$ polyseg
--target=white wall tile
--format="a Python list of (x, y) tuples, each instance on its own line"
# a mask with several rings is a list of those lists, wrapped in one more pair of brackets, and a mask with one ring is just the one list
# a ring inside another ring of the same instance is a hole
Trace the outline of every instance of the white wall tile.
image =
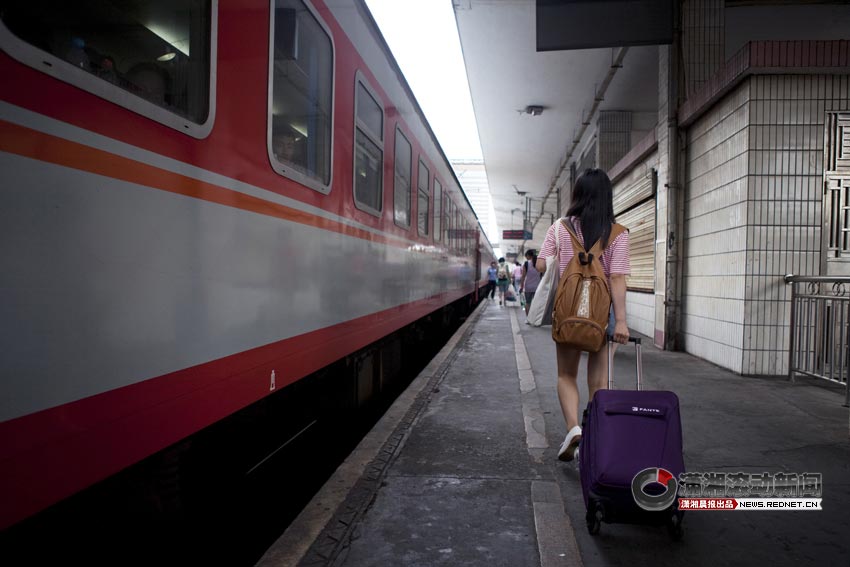
[(654, 337), (655, 321), (655, 308), (656, 294), (633, 292), (627, 292), (627, 321), (630, 328), (635, 330), (640, 333), (650, 337)]

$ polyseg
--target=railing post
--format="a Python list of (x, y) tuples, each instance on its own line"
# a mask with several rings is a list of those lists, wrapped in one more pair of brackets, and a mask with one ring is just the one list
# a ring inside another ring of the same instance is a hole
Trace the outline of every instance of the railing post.
[(791, 310), (789, 327), (790, 335), (788, 359), (788, 377), (790, 382), (795, 382), (794, 367), (794, 354), (796, 343), (796, 330), (795, 326), (796, 320), (796, 294), (797, 284), (793, 282), (793, 274), (789, 274), (785, 276), (785, 284), (790, 284), (792, 288), (791, 303)]
[[(800, 276), (789, 274), (784, 279), (787, 285), (792, 285), (788, 361), (788, 379), (793, 382), (799, 373), (841, 384), (847, 388), (845, 405), (850, 406), (850, 386), (848, 386), (850, 371), (847, 365), (850, 360), (850, 298), (847, 288), (850, 284), (850, 276)], [(808, 285), (806, 289), (800, 290), (799, 285)]]

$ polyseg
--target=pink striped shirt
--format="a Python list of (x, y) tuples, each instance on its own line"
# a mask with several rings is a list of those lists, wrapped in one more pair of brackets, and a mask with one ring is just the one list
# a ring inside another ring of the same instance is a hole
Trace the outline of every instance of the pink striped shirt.
[[(603, 253), (602, 264), (604, 273), (610, 278), (611, 275), (630, 275), (630, 257), (629, 234), (626, 230), (609, 244)], [(556, 247), (554, 230), (556, 226), (559, 231), (560, 248), (559, 263), (560, 275), (562, 276), (569, 262), (573, 256), (573, 247), (569, 233), (560, 220), (549, 228), (539, 253), (539, 258), (548, 258), (554, 256)], [(581, 231), (580, 222), (577, 217), (571, 217), (579, 239), (583, 244), (583, 236)]]

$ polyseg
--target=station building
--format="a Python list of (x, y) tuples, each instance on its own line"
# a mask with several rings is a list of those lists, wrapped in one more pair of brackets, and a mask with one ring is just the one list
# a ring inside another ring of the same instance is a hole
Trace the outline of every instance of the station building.
[[(520, 249), (539, 248), (548, 226), (567, 210), (571, 185), (584, 168), (601, 167), (613, 180), (616, 220), (631, 229), (632, 265), (627, 304), (629, 326), (665, 349), (683, 350), (738, 373), (749, 375), (788, 375), (791, 335), (791, 288), (785, 281), (786, 274), (836, 276), (850, 274), (850, 207), (850, 6), (843, 2), (690, 0), (675, 3), (672, 42), (663, 45), (539, 51), (535, 50), (535, 3), (500, 3), (457, 0), (455, 10), (489, 181), (500, 227), (512, 226), (511, 211), (524, 202), (533, 239), (514, 243)], [(605, 35), (606, 21), (586, 21)], [(835, 332), (839, 314), (836, 310), (830, 320)]]

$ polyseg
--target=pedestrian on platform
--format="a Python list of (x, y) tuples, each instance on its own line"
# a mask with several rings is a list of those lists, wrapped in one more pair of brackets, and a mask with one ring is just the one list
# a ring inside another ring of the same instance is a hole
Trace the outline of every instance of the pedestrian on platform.
[(492, 300), (494, 299), (496, 286), (497, 282), (497, 274), (498, 270), (496, 261), (492, 261), (488, 270), (488, 282), (487, 287), (485, 293), (485, 297), (488, 296)]
[(522, 266), (517, 259), (512, 270), (512, 276), (514, 289), (518, 294), (520, 289), (523, 272), (522, 271)]
[(510, 284), (511, 272), (511, 267), (506, 262), (505, 258), (503, 257), (499, 259), (497, 271), (497, 283), (499, 294), (499, 298), (500, 306), (504, 304), (505, 294)]
[(525, 293), (526, 305), (525, 303), (526, 314), (528, 314), (538, 286), (541, 278), (540, 272), (536, 268), (537, 257), (534, 249), (530, 249), (525, 254), (526, 260), (522, 266), (522, 276), (519, 289), (521, 293)]
[[(560, 244), (558, 263), (561, 277), (573, 256), (572, 240), (567, 226), (571, 226), (580, 242), (587, 251), (599, 240), (605, 243), (601, 264), (607, 278), (612, 300), (612, 305), (607, 332), (616, 343), (625, 344), (629, 338), (629, 330), (626, 321), (626, 276), (630, 273), (629, 232), (625, 231), (608, 243), (614, 221), (612, 197), (612, 184), (605, 172), (599, 169), (588, 169), (578, 178), (572, 192), (571, 203), (565, 218), (561, 219), (549, 228), (541, 248), (536, 267), (541, 274), (546, 270), (546, 258), (556, 255), (556, 229)], [(558, 452), (558, 460), (569, 461), (573, 459), (581, 437), (581, 429), (578, 418), (579, 396), (577, 381), (578, 368), (582, 351), (556, 342), (558, 378), (557, 391), (568, 433)], [(608, 351), (604, 348), (596, 353), (588, 353), (587, 372), (589, 399), (593, 399), (595, 392), (606, 387), (608, 367)]]

